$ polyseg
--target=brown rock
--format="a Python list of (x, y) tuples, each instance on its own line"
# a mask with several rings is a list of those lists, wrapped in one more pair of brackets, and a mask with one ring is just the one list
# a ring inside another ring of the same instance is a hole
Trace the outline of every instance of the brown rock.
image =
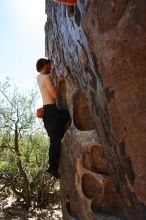
[(46, 42), (46, 55), (57, 63), (57, 69), (61, 68), (66, 82), (66, 90), (61, 89), (63, 95), (62, 106), (68, 107), (72, 118), (72, 122), (65, 135), (62, 141), (62, 149), (60, 161), (60, 165), (61, 179), (60, 180), (63, 215), (64, 220), (112, 220), (117, 219), (146, 220), (146, 0), (137, 0), (89, 0), (79, 1), (73, 12), (73, 7), (71, 12), (66, 6), (46, 0), (46, 5), (47, 21), (45, 26)]

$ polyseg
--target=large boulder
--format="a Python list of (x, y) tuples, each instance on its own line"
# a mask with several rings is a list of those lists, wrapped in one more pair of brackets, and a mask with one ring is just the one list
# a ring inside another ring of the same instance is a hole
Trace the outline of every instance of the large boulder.
[(61, 71), (65, 78), (65, 82), (61, 87), (61, 91), (64, 107), (69, 109), (72, 120), (71, 124), (66, 132), (62, 141), (62, 146), (59, 169), (61, 173), (61, 177), (60, 181), (63, 216), (63, 220), (112, 220), (117, 219), (146, 220), (146, 0), (78, 0), (78, 4), (74, 7), (63, 5), (50, 0), (46, 0), (46, 7), (47, 21), (45, 27), (45, 48), (46, 56), (50, 58), (55, 62), (57, 71)]

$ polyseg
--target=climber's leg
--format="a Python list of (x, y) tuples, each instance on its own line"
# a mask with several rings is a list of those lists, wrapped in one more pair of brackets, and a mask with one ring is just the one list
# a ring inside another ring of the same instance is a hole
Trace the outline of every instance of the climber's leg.
[(61, 149), (61, 141), (62, 133), (61, 129), (62, 129), (59, 115), (56, 104), (49, 104), (44, 106), (45, 108), (45, 114), (43, 119), (45, 130), (46, 128), (47, 133), (50, 138), (49, 156), (49, 171), (52, 171), (57, 172), (59, 164), (59, 160)]
[(61, 136), (59, 131), (59, 134), (56, 130), (52, 136), (50, 134), (50, 140), (49, 155), (49, 167), (51, 170), (58, 171), (59, 165), (59, 161), (61, 150)]

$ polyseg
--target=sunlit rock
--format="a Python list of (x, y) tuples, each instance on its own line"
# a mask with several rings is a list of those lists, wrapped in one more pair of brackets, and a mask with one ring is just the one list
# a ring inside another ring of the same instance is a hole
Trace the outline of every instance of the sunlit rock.
[(75, 7), (69, 7), (47, 0), (46, 5), (47, 21), (45, 26), (46, 42), (45, 48), (46, 55), (55, 62), (57, 71), (61, 71), (65, 77), (66, 85), (66, 89), (63, 96), (63, 103), (61, 107), (65, 106), (69, 109), (72, 119), (72, 121), (62, 141), (62, 148), (60, 162), (61, 179), (60, 180), (63, 215), (63, 220), (112, 220), (117, 219), (146, 220), (146, 1), (142, 0), (137, 1), (123, 0), (116, 1), (114, 0), (79, 0)]

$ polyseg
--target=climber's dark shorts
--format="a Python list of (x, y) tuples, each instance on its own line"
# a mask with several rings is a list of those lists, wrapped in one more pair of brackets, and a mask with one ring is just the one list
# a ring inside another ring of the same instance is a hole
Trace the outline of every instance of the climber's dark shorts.
[(61, 139), (63, 138), (65, 131), (65, 127), (66, 123), (70, 120), (70, 115), (68, 110), (64, 109), (59, 109), (55, 103), (51, 104), (48, 104), (44, 105), (45, 111), (44, 117), (43, 118), (44, 126), (50, 139), (49, 156), (49, 165), (50, 169), (57, 170), (58, 170), (59, 164), (59, 160), (61, 149)]

